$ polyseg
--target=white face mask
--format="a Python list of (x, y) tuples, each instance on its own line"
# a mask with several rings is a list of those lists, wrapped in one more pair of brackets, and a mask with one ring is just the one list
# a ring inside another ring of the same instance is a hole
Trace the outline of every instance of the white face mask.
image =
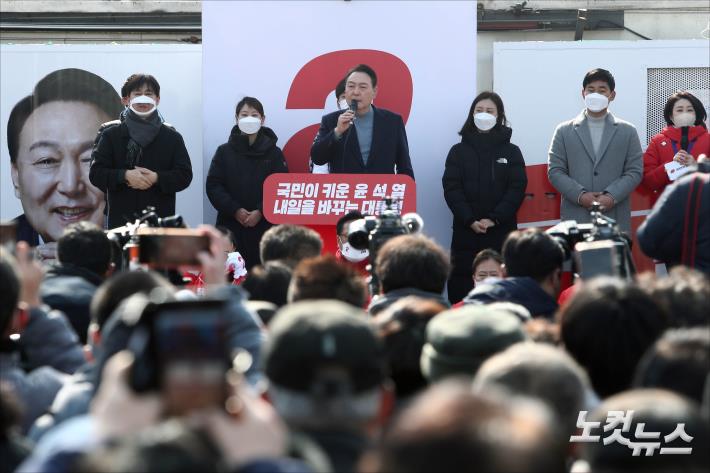
[(496, 124), (497, 119), (494, 115), (484, 112), (474, 114), (474, 124), (478, 129), (483, 131), (487, 131), (493, 128)]
[[(132, 98), (129, 107), (134, 113), (140, 117), (146, 117), (152, 114), (157, 108), (155, 100), (150, 97), (143, 95)], [(150, 104), (154, 106), (148, 111), (142, 112), (137, 110), (134, 106), (136, 104)]]
[(586, 108), (592, 112), (600, 112), (608, 107), (609, 101), (607, 97), (601, 94), (595, 93), (588, 93), (584, 99)]
[(349, 105), (346, 99), (342, 98), (344, 99), (339, 100), (338, 105), (339, 110), (347, 110), (349, 107)]
[(347, 242), (342, 245), (341, 250), (343, 257), (347, 260), (354, 263), (361, 262), (369, 256), (369, 250), (359, 250), (354, 248)]
[(241, 131), (247, 135), (251, 135), (257, 133), (261, 127), (261, 119), (254, 117), (245, 117), (239, 118), (238, 122), (238, 126)]
[(689, 112), (684, 112), (673, 116), (673, 123), (677, 128), (693, 126), (696, 120), (696, 116), (695, 113)]

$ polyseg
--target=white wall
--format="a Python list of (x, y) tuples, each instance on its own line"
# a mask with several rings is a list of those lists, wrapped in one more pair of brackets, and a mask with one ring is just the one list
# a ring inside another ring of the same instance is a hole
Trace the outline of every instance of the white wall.
[(10, 45), (2, 44), (0, 48), (0, 122), (2, 127), (0, 147), (0, 219), (11, 219), (22, 213), (20, 202), (15, 197), (10, 174), (10, 161), (7, 146), (7, 121), (11, 110), (20, 99), (31, 93), (37, 81), (52, 71), (64, 68), (75, 67), (93, 72), (111, 83), (118, 92), (127, 77), (134, 72), (145, 72), (155, 75), (161, 86), (161, 100), (159, 109), (164, 118), (182, 134), (192, 161), (193, 179), (189, 188), (179, 193), (177, 197), (177, 210), (191, 226), (202, 222), (202, 201), (203, 189), (201, 103), (202, 86), (201, 63), (201, 45)]
[(521, 149), (528, 165), (545, 163), (551, 137), (556, 125), (577, 115), (584, 107), (581, 95), (581, 84), (585, 73), (598, 66), (607, 69), (615, 76), (617, 96), (610, 106), (611, 112), (636, 126), (642, 145), (646, 145), (647, 68), (668, 67), (710, 67), (710, 42), (692, 41), (604, 41), (495, 43), (494, 88), (504, 99), (507, 115), (514, 129), (513, 140)]

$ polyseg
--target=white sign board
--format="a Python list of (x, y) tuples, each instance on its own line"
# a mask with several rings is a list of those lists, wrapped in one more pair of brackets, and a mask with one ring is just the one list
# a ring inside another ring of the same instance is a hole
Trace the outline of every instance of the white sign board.
[[(349, 68), (359, 63), (369, 63), (379, 75), (378, 94), (374, 104), (401, 114), (405, 120), (417, 188), (417, 211), (424, 217), (426, 233), (448, 249), (452, 216), (444, 201), (441, 178), (448, 149), (460, 139), (457, 134), (465, 119), (476, 92), (476, 2), (365, 1), (352, 2), (330, 1), (253, 2), (203, 1), (204, 156), (206, 170), (217, 147), (226, 142), (235, 120), (235, 104), (245, 96), (257, 97), (265, 107), (266, 125), (279, 136), (278, 145), (283, 149), (292, 172), (304, 171), (309, 149), (322, 116), (336, 109), (333, 89)], [(205, 202), (205, 222), (214, 223), (216, 213), (210, 204)]]
[[(10, 220), (23, 213), (23, 206), (16, 196), (11, 178), (11, 165), (8, 147), (8, 120), (11, 112), (18, 102), (32, 93), (38, 81), (56, 71), (69, 68), (76, 68), (96, 75), (112, 86), (119, 97), (122, 84), (131, 73), (143, 72), (155, 76), (161, 86), (159, 110), (166, 122), (170, 123), (182, 134), (192, 161), (193, 179), (189, 188), (177, 194), (176, 209), (192, 227), (203, 221), (202, 210), (203, 190), (201, 104), (201, 45), (77, 45), (73, 44), (51, 45), (2, 45), (0, 47), (0, 119), (2, 130), (0, 149), (0, 220)], [(86, 135), (93, 140), (98, 127), (95, 120), (88, 124), (66, 108), (52, 124), (55, 130), (62, 127), (74, 132), (81, 127), (87, 127)], [(49, 205), (47, 196), (36, 193), (37, 205)], [(97, 94), (97, 90), (84, 90), (85, 97)], [(115, 120), (119, 117), (100, 114), (101, 119)], [(49, 182), (46, 193), (58, 193), (49, 189)], [(24, 200), (25, 208), (32, 203)]]

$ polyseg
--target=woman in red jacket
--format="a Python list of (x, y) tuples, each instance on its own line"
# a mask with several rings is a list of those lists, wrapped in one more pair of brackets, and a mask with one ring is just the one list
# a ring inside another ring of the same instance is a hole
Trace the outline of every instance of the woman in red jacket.
[[(710, 136), (704, 122), (707, 117), (706, 110), (698, 98), (686, 91), (680, 91), (669, 97), (664, 108), (664, 117), (668, 125), (658, 134), (653, 137), (643, 157), (644, 161), (644, 174), (642, 184), (653, 193), (652, 198), (654, 204), (663, 190), (671, 181), (665, 166), (669, 162), (674, 161), (692, 168), (697, 166), (696, 158), (702, 154), (710, 154)], [(687, 129), (687, 144), (683, 141), (683, 136)]]

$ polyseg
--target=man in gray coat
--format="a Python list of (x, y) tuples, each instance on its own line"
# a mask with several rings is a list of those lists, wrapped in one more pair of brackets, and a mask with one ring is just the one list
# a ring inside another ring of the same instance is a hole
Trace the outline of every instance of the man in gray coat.
[(586, 74), (583, 81), (582, 95), (585, 102), (585, 109), (575, 118), (557, 125), (550, 147), (548, 157), (548, 177), (551, 183), (561, 194), (561, 220), (590, 221), (589, 209), (595, 200), (600, 203), (605, 214), (616, 220), (621, 230), (631, 232), (630, 201), (629, 196), (642, 179), (643, 166), (641, 145), (636, 129), (633, 125), (614, 116), (607, 110), (609, 103), (615, 99), (615, 81), (610, 72), (603, 69), (594, 69)]

